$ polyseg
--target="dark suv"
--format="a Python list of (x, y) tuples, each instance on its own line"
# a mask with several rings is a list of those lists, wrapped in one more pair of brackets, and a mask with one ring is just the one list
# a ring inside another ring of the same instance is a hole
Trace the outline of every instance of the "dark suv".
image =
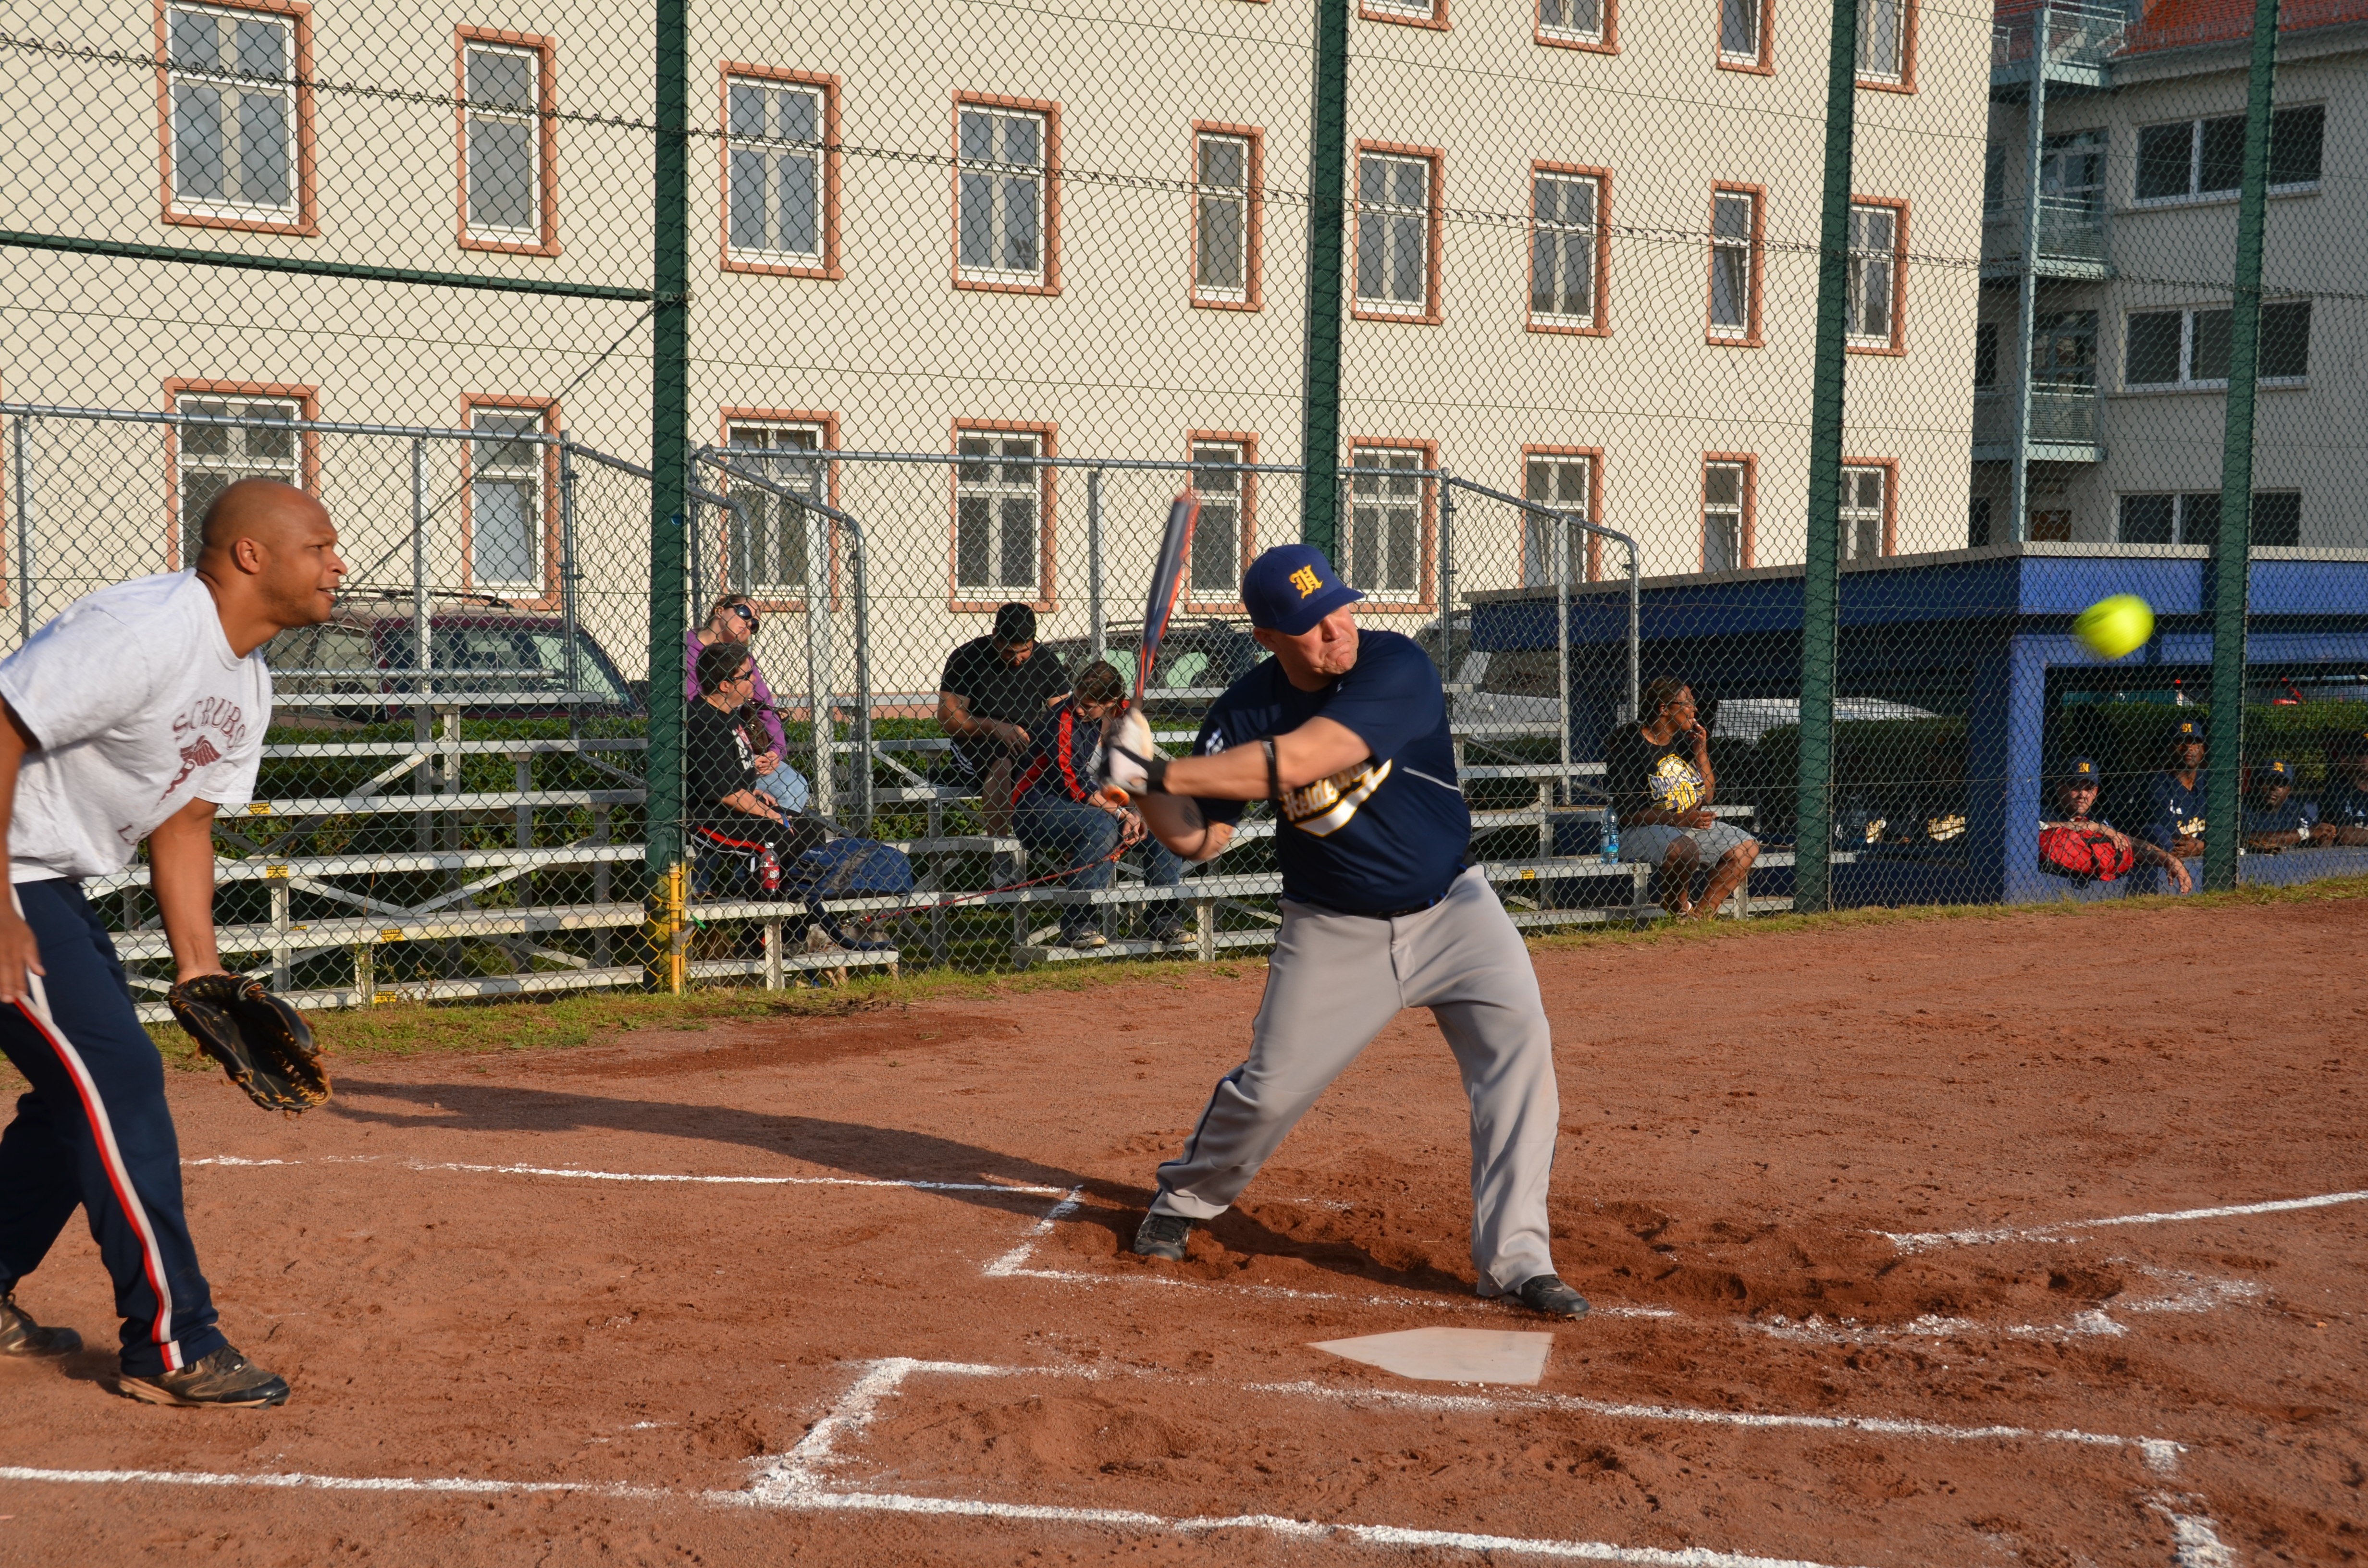
[[(569, 712), (624, 714), (640, 710), (634, 692), (598, 641), (579, 625), (575, 635), (575, 680), (569, 682), (567, 627), (560, 614), (486, 597), (440, 596), (430, 601), (427, 621), (431, 676), (419, 676), (413, 606), (408, 595), (347, 597), (328, 622), (281, 632), (265, 649), (277, 697), (306, 699), (298, 707), (350, 720), (383, 720), (411, 710), (407, 695), (431, 686), (436, 697), (518, 718), (565, 717)], [(323, 700), (352, 694), (354, 703)]]
[[(1269, 654), (1246, 633), (1226, 622), (1212, 620), (1170, 626), (1160, 644), (1145, 690), (1145, 707), (1154, 712), (1174, 715), (1201, 713), (1217, 695)], [(1116, 667), (1131, 693), (1143, 630), (1139, 623), (1108, 628), (1103, 657)], [(1073, 638), (1046, 642), (1073, 676), (1091, 659), (1087, 639)]]

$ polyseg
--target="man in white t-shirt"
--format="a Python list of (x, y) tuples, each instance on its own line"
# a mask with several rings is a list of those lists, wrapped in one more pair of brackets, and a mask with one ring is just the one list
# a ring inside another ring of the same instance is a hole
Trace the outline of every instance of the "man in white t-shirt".
[(212, 923), (214, 813), (252, 797), (272, 693), (260, 649), (278, 631), (326, 619), (345, 568), (326, 510), (300, 489), (251, 479), (228, 487), (206, 513), (195, 571), (138, 578), (82, 597), (0, 664), (0, 831), (7, 841), (12, 899), (0, 908), (0, 1048), (31, 1085), (0, 1139), (0, 1354), (64, 1354), (81, 1346), (74, 1330), (41, 1326), (13, 1298), (80, 1206), (112, 1278), (121, 1326), (120, 1392), (155, 1403), (277, 1405), (290, 1395), (285, 1381), (246, 1360), (222, 1335), (184, 1217), (178, 1150), (158, 1052), (136, 1017), (108, 932), (80, 890), (81, 880), (121, 869), (147, 840), (154, 893), (180, 979), (222, 971)]

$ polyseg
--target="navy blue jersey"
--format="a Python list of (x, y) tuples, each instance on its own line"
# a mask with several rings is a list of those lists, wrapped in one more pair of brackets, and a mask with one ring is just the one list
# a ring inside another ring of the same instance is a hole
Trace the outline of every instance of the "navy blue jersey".
[(1074, 698), (1063, 699), (1053, 710), (1036, 722), (1030, 731), (1031, 745), (1026, 760), (1019, 766), (1011, 790), (1015, 801), (1032, 789), (1049, 790), (1081, 802), (1097, 791), (1096, 776), (1101, 755), (1103, 722), (1078, 717)]
[[(1437, 669), (1417, 642), (1396, 632), (1360, 630), (1357, 664), (1321, 691), (1304, 692), (1289, 683), (1279, 660), (1268, 659), (1235, 683), (1211, 708), (1194, 748), (1200, 756), (1290, 733), (1318, 715), (1345, 726), (1364, 742), (1372, 755), (1354, 767), (1285, 794), (1276, 833), (1285, 895), (1347, 913), (1373, 914), (1421, 906), (1443, 895), (1458, 872), (1472, 831), (1468, 809), (1457, 783), (1445, 699)], [(1210, 822), (1237, 823), (1246, 802), (1201, 800), (1201, 812)]]
[(2306, 836), (2317, 820), (2317, 807), (2291, 796), (2274, 808), (2258, 798), (2248, 798), (2243, 810), (2245, 831), (2249, 834), (2299, 833)]
[(2368, 790), (2347, 786), (2330, 788), (2321, 798), (2317, 806), (2317, 819), (2332, 826), (2368, 827)]
[(2202, 839), (2205, 832), (2210, 775), (2200, 770), (2192, 788), (2182, 784), (2175, 774), (2166, 771), (2156, 775), (2150, 781), (2147, 793), (2147, 822), (2144, 836), (2163, 848), (2169, 848), (2176, 836)]

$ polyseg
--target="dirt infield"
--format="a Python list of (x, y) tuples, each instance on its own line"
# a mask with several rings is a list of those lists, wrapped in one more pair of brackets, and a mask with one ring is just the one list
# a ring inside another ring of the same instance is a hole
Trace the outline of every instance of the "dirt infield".
[[(1255, 963), (1108, 989), (939, 1001), (821, 1021), (736, 1021), (564, 1051), (350, 1064), (332, 1107), (295, 1122), (263, 1117), (216, 1079), (174, 1074), (194, 1227), (233, 1339), (297, 1388), (278, 1412), (167, 1412), (108, 1395), (113, 1353), (0, 1364), (0, 1563), (1053, 1562), (1127, 1557), (1211, 1563), (1574, 1560), (1722, 1568), (1776, 1562), (1859, 1565), (2341, 1563), (2368, 1554), (2363, 1035), (2368, 1035), (2368, 902), (1908, 923), (1540, 952), (1558, 1046), (1565, 1128), (1553, 1186), (1557, 1258), (1599, 1312), (1560, 1329), (1535, 1389), (1417, 1383), (1310, 1348), (1309, 1342), (1420, 1326), (1550, 1328), (1472, 1293), (1463, 1098), (1429, 1016), (1405, 1014), (1322, 1102), (1234, 1212), (1197, 1233), (1185, 1266), (1144, 1267), (1123, 1252), (1152, 1176), (1242, 1048), (1263, 972)], [(112, 1345), (105, 1277), (79, 1230), (18, 1294), (39, 1314)]]

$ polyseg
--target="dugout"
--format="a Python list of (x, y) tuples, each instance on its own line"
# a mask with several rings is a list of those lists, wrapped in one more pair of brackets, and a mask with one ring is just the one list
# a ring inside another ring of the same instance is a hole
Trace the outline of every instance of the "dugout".
[[(1841, 724), (1833, 896), (1840, 905), (2117, 896), (2129, 883), (2080, 887), (2037, 870), (2034, 833), (2050, 769), (2100, 733), (2167, 734), (2181, 702), (2209, 692), (2214, 562), (2203, 547), (2024, 543), (1848, 562), (1842, 566), (1837, 692), (1857, 711), (1897, 714)], [(1727, 711), (1798, 712), (1804, 568), (1796, 564), (1645, 579), (1638, 631), (1644, 676), (1677, 675)], [(2334, 724), (2368, 730), (2368, 551), (2265, 547), (2250, 562), (2249, 700), (2301, 699)], [(1625, 701), (1627, 584), (1574, 585), (1568, 597), (1573, 756), (1594, 760)], [(1723, 802), (1749, 802), (1770, 848), (1790, 847), (1794, 722), (1778, 722), (1742, 741), (1717, 719), (1712, 727)], [(1556, 591), (1547, 586), (1470, 592), (1472, 647), (1477, 652), (1554, 650)], [(2100, 661), (2070, 634), (2078, 611), (2112, 593), (2137, 593), (2156, 608), (2158, 631), (2146, 646), (2122, 661)], [(2323, 849), (2243, 858), (2247, 882), (2283, 882), (2368, 869), (2368, 849)], [(1789, 855), (1784, 865), (1753, 875), (1755, 895), (1789, 892)], [(2118, 780), (2126, 793), (2153, 764), (2133, 749)], [(1900, 813), (1928, 826), (1869, 835), (1867, 826)], [(2100, 728), (2104, 707), (2124, 722)]]

